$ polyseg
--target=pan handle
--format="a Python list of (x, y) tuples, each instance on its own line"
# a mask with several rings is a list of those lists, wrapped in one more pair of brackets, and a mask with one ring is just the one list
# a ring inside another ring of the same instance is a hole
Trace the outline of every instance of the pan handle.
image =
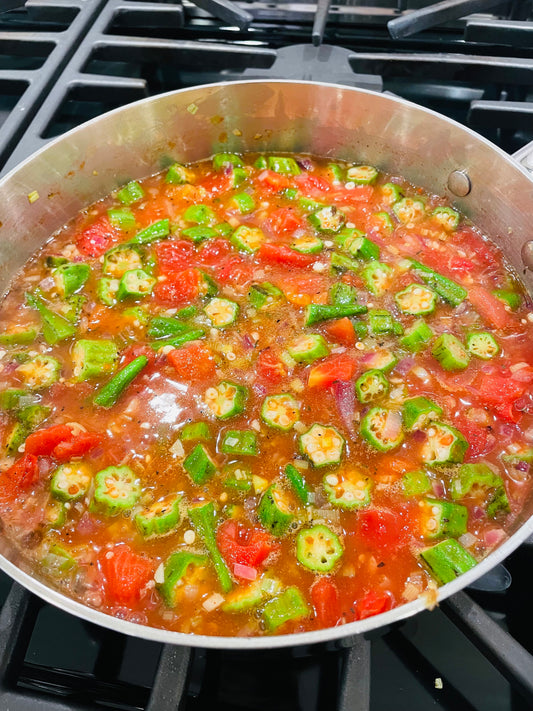
[(512, 154), (512, 157), (524, 168), (529, 172), (533, 174), (533, 141), (518, 149), (519, 150)]

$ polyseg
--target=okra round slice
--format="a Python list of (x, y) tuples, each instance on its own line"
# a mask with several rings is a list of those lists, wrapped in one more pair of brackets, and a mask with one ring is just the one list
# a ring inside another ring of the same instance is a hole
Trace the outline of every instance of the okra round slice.
[(437, 420), (442, 416), (443, 412), (441, 407), (429, 399), (422, 396), (405, 400), (403, 407), (403, 422), (406, 430), (411, 431), (424, 429), (429, 423)]
[(67, 511), (63, 502), (53, 498), (51, 498), (45, 506), (44, 511), (44, 521), (47, 527), (57, 529), (62, 528), (67, 519)]
[(308, 431), (300, 436), (299, 440), (301, 452), (308, 458), (315, 467), (321, 467), (339, 464), (342, 457), (345, 441), (341, 434), (333, 427), (320, 424), (314, 424)]
[(244, 410), (248, 392), (246, 388), (230, 381), (221, 381), (217, 386), (209, 388), (205, 393), (204, 397), (204, 401), (211, 413), (218, 419), (225, 420), (242, 413)]
[(291, 245), (291, 248), (296, 251), (303, 254), (316, 254), (323, 250), (323, 242), (317, 237), (313, 235), (305, 235), (296, 238)]
[(289, 529), (295, 518), (291, 510), (290, 500), (284, 491), (279, 488), (276, 484), (271, 484), (264, 493), (259, 504), (257, 512), (261, 524), (274, 535), (279, 537), (284, 535)]
[(198, 485), (203, 485), (213, 476), (217, 469), (217, 465), (204, 445), (199, 442), (192, 450), (183, 462), (183, 466), (193, 482)]
[(184, 579), (193, 583), (198, 583), (207, 578), (208, 556), (195, 554), (188, 551), (179, 551), (170, 555), (164, 564), (163, 571), (163, 582), (157, 583), (157, 588), (163, 599), (168, 607), (176, 607), (182, 599), (184, 587)]
[(394, 203), (393, 208), (392, 208), (399, 221), (405, 224), (411, 224), (423, 218), (425, 214), (425, 205), (423, 201), (415, 198), (406, 197)]
[(447, 535), (456, 538), (464, 534), (467, 529), (468, 509), (463, 505), (441, 500), (427, 498), (419, 501), (420, 513), (419, 523), (422, 536), (427, 539), (433, 539), (442, 537)]
[(257, 436), (255, 430), (229, 430), (223, 436), (220, 447), (223, 453), (228, 454), (255, 456), (258, 452)]
[(431, 547), (420, 552), (420, 560), (439, 584), (445, 584), (452, 581), (462, 574), (474, 567), (477, 563), (476, 559), (466, 550), (465, 550), (457, 540), (451, 538), (440, 542)]
[(276, 429), (284, 431), (289, 431), (299, 419), (299, 405), (293, 396), (287, 393), (283, 393), (278, 395), (267, 396), (264, 401), (262, 406), (261, 413), (262, 420), (268, 425)]
[(458, 212), (451, 208), (443, 206), (439, 206), (434, 209), (431, 214), (433, 218), (439, 225), (443, 229), (448, 232), (452, 232), (458, 227), (460, 216)]
[(435, 465), (454, 463), (462, 463), (466, 452), (468, 448), (468, 442), (461, 433), (453, 427), (440, 422), (434, 422), (426, 431), (427, 437), (421, 449), (421, 458), (425, 463)]
[(325, 339), (321, 334), (305, 334), (296, 338), (287, 346), (287, 350), (290, 356), (298, 363), (311, 363), (320, 358), (324, 357), (329, 354), (329, 348)]
[(372, 478), (357, 471), (350, 471), (326, 475), (323, 480), (323, 486), (329, 501), (334, 506), (343, 509), (349, 510), (364, 507), (370, 505), (371, 492), (373, 485)]
[(381, 186), (380, 191), (382, 196), (386, 201), (387, 203), (391, 205), (399, 201), (403, 197), (403, 193), (398, 185), (389, 182)]
[(88, 465), (82, 462), (69, 462), (58, 467), (53, 473), (50, 484), (50, 489), (53, 496), (61, 501), (76, 501), (83, 497), (87, 492), (92, 481), (92, 473)]
[(486, 332), (480, 332), (468, 334), (466, 344), (467, 351), (472, 355), (484, 360), (489, 360), (498, 354), (500, 350), (498, 343), (492, 335)]
[(155, 279), (142, 269), (127, 270), (121, 277), (117, 293), (117, 297), (119, 301), (130, 298), (141, 298), (151, 293), (156, 281)]
[(115, 370), (119, 356), (117, 347), (113, 341), (104, 339), (98, 340), (81, 339), (74, 344), (72, 351), (72, 359), (74, 367), (73, 372), (75, 380), (82, 381), (111, 374)]
[(233, 233), (229, 239), (238, 250), (248, 253), (254, 253), (259, 249), (265, 238), (264, 234), (260, 228), (246, 225), (240, 225)]
[(227, 299), (215, 297), (205, 306), (204, 311), (210, 320), (213, 327), (221, 329), (232, 325), (235, 321), (239, 311), (239, 307), (237, 303)]
[(432, 349), (432, 356), (439, 362), (443, 369), (450, 371), (457, 370), (463, 370), (467, 367), (470, 360), (470, 356), (460, 341), (453, 334), (443, 333), (435, 340)]
[(405, 496), (419, 496), (428, 493), (431, 489), (431, 480), (426, 471), (422, 470), (408, 471), (402, 477), (402, 485)]
[(358, 185), (367, 185), (375, 182), (378, 175), (378, 171), (375, 167), (368, 165), (359, 165), (348, 168), (347, 173), (347, 180), (355, 183)]
[(27, 387), (32, 390), (39, 390), (49, 387), (59, 379), (61, 366), (58, 360), (50, 356), (38, 355), (19, 366), (16, 370), (17, 373)]
[(387, 395), (389, 388), (389, 382), (381, 370), (373, 369), (365, 372), (359, 377), (355, 384), (355, 388), (357, 396), (360, 402), (364, 404), (370, 402), (378, 401)]
[(173, 532), (180, 522), (180, 509), (181, 495), (171, 494), (137, 512), (134, 519), (136, 527), (145, 539), (163, 536)]
[(391, 283), (393, 271), (388, 265), (374, 260), (372, 260), (364, 267), (361, 273), (366, 289), (376, 296), (382, 296), (388, 289)]
[(132, 470), (126, 466), (117, 467), (112, 466), (98, 472), (95, 477), (95, 489), (91, 506), (91, 511), (107, 516), (114, 516), (133, 508), (139, 499), (141, 492), (140, 482)]
[(310, 610), (306, 602), (298, 588), (291, 586), (280, 594), (274, 597), (266, 603), (263, 609), (263, 617), (266, 627), (269, 632), (273, 632), (286, 622), (292, 620), (297, 620), (309, 616)]
[(339, 537), (331, 529), (324, 525), (316, 525), (311, 528), (303, 529), (297, 534), (296, 547), (297, 558), (300, 564), (312, 571), (318, 573), (326, 573), (333, 569), (344, 553), (344, 548)]
[(128, 271), (134, 270), (142, 268), (142, 263), (140, 254), (137, 248), (130, 245), (120, 245), (109, 250), (104, 254), (103, 273), (108, 276), (119, 279)]
[(382, 349), (380, 350), (376, 350), (369, 354), (369, 358), (366, 361), (366, 365), (369, 366), (369, 370), (376, 369), (385, 372), (392, 370), (397, 363), (398, 359), (393, 352), (387, 349)]
[(88, 264), (81, 263), (67, 263), (56, 268), (51, 272), (59, 295), (63, 297), (67, 297), (73, 294), (83, 287), (89, 278), (91, 270)]
[(311, 225), (321, 232), (327, 234), (333, 234), (337, 232), (343, 227), (345, 220), (344, 213), (335, 206), (327, 206), (308, 216), (307, 218)]
[(398, 306), (404, 313), (412, 315), (423, 315), (431, 313), (435, 310), (437, 294), (428, 287), (424, 285), (413, 283), (400, 292), (395, 295), (395, 300)]
[(264, 581), (260, 577), (249, 585), (243, 588), (240, 586), (235, 590), (231, 591), (226, 598), (226, 600), (221, 606), (222, 612), (237, 613), (247, 611), (258, 606), (266, 598), (266, 593), (263, 587)]
[(419, 352), (425, 349), (433, 336), (433, 332), (431, 329), (422, 318), (420, 318), (407, 328), (403, 336), (399, 340), (401, 346), (412, 352)]
[(393, 449), (399, 446), (404, 439), (404, 435), (402, 427), (402, 421), (400, 413), (381, 407), (374, 407), (362, 418), (360, 426), (360, 432), (363, 438), (373, 447), (379, 451), (385, 452)]
[(486, 492), (490, 489), (496, 486), (502, 481), (500, 477), (494, 473), (490, 466), (482, 461), (477, 463), (469, 463), (461, 465), (452, 479), (451, 486), (451, 494), (453, 499), (461, 499), (470, 494), (480, 494), (484, 497)]

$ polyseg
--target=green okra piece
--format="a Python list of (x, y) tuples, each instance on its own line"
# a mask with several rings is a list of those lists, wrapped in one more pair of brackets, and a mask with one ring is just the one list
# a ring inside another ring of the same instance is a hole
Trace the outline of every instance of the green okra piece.
[(368, 310), (366, 306), (358, 304), (334, 304), (330, 305), (318, 304), (309, 304), (306, 309), (306, 316), (305, 325), (310, 326), (323, 321), (333, 319), (339, 319), (345, 317), (349, 317), (366, 313)]
[(115, 374), (111, 380), (99, 390), (93, 400), (94, 404), (99, 406), (108, 408), (113, 406), (126, 388), (144, 368), (148, 363), (148, 357), (140, 355), (125, 366)]
[(449, 303), (453, 306), (457, 306), (462, 303), (467, 296), (467, 291), (457, 283), (438, 273), (417, 261), (411, 259), (411, 264), (413, 269), (423, 281), (435, 291), (441, 298)]
[(119, 201), (126, 205), (130, 205), (136, 202), (144, 197), (145, 193), (143, 189), (139, 183), (135, 181), (131, 181), (127, 184), (117, 192), (117, 197)]
[(156, 340), (180, 335), (190, 330), (189, 326), (173, 317), (154, 316), (156, 317), (151, 318), (148, 326), (147, 333), (148, 338)]
[(154, 350), (158, 350), (163, 347), (170, 345), (177, 348), (188, 342), (202, 338), (206, 335), (204, 329), (193, 329), (164, 340), (161, 340), (150, 343), (150, 345)]
[(157, 221), (140, 231), (130, 240), (130, 243), (139, 244), (148, 244), (165, 238), (169, 236), (170, 232), (169, 219), (165, 218)]
[(90, 269), (89, 265), (82, 263), (67, 263), (56, 268), (51, 272), (58, 292), (63, 297), (67, 297), (73, 294), (83, 287), (88, 280), (90, 275)]
[(43, 327), (43, 335), (46, 341), (50, 345), (54, 345), (75, 335), (76, 329), (69, 321), (50, 310), (45, 304), (41, 298), (26, 291), (25, 296), (27, 304), (38, 312), (41, 318)]
[(216, 514), (213, 502), (211, 501), (205, 504), (188, 509), (188, 516), (196, 532), (202, 540), (210, 556), (214, 566), (222, 588), (225, 593), (229, 592), (233, 588), (233, 583), (229, 569), (216, 543)]
[(29, 345), (34, 342), (38, 334), (38, 328), (28, 327), (23, 329), (14, 330), (0, 334), (0, 345), (9, 347), (23, 345)]
[(312, 498), (312, 492), (301, 473), (295, 466), (289, 463), (286, 466), (284, 470), (285, 475), (298, 499), (305, 505), (310, 505)]

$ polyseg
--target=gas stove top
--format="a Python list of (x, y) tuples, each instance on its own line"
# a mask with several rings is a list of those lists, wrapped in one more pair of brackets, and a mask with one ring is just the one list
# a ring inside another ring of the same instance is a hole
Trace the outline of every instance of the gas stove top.
[[(23, 7), (0, 14), (0, 170), (5, 173), (50, 139), (106, 111), (147, 96), (204, 83), (259, 78), (309, 79), (390, 92), (438, 111), (469, 126), (512, 153), (533, 138), (533, 23), (530, 0), (448, 0), (431, 6), (423, 0), (362, 0), (356, 4), (248, 1), (235, 4), (220, 0), (142, 2), (138, 0), (30, 0)], [(395, 708), (482, 711), (522, 711), (533, 708), (533, 621), (529, 571), (533, 563), (533, 547), (526, 543), (477, 588), (446, 601), (439, 610), (425, 613), (370, 638), (349, 639), (340, 644), (248, 653), (175, 648), (130, 638), (85, 623), (43, 603), (0, 574), (0, 711), (53, 711), (110, 709), (253, 711), (348, 711), (380, 711)], [(17, 2), (0, 2), (0, 11)]]

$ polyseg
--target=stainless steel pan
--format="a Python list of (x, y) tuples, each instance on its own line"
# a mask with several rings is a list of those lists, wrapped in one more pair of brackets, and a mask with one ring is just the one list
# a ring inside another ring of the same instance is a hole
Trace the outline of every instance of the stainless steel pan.
[[(513, 159), (477, 134), (442, 116), (397, 98), (355, 89), (309, 82), (253, 81), (204, 86), (163, 95), (121, 108), (83, 125), (48, 145), (0, 181), (0, 290), (6, 289), (12, 276), (44, 241), (81, 209), (128, 181), (158, 172), (169, 158), (183, 162), (200, 160), (220, 151), (305, 152), (328, 157), (368, 163), (399, 173), (437, 194), (446, 195), (498, 244), (532, 291), (533, 245), (530, 225), (533, 217), (533, 180)], [(354, 635), (406, 618), (424, 609), (424, 601), (418, 600), (376, 617), (330, 629), (300, 634), (247, 639), (188, 635), (143, 626), (111, 617), (64, 596), (39, 576), (4, 537), (0, 536), (0, 567), (25, 587), (53, 604), (77, 616), (124, 633), (168, 643), (203, 647), (260, 649), (318, 642)], [(438, 591), (441, 600), (467, 586), (505, 558), (533, 532), (533, 499), (515, 524), (514, 534), (475, 568)]]

